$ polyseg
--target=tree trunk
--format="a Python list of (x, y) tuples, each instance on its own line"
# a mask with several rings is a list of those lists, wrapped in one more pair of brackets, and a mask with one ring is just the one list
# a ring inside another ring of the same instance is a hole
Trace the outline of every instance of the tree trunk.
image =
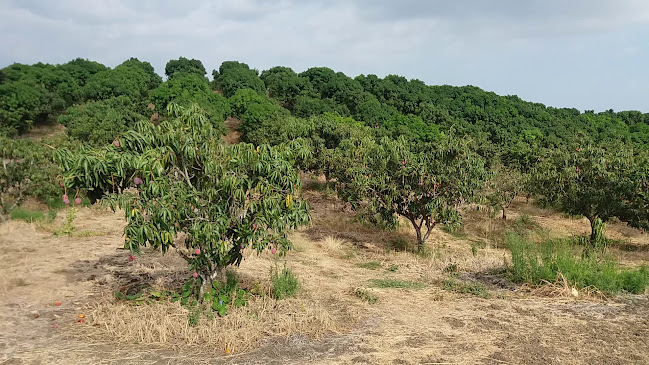
[(200, 274), (202, 282), (200, 289), (199, 296), (199, 300), (203, 300), (204, 294), (210, 290), (215, 279), (219, 282), (225, 278), (225, 267), (218, 267), (208, 275)]
[(596, 218), (590, 219), (591, 229), (590, 244), (590, 248), (596, 251), (600, 251), (605, 243), (605, 234), (606, 224), (598, 217), (594, 217)]
[(503, 206), (502, 211), (502, 219), (505, 220), (507, 219), (506, 210)]
[(416, 232), (417, 242), (417, 251), (420, 252), (422, 251), (425, 243), (422, 236), (421, 231), (421, 227), (415, 224), (414, 227)]
[[(420, 254), (423, 250), (426, 242), (430, 234), (436, 223), (432, 222), (432, 223), (428, 220), (423, 219), (418, 225), (413, 217), (410, 220), (416, 232), (417, 242), (417, 249)], [(422, 235), (422, 227), (426, 226), (426, 233)]]

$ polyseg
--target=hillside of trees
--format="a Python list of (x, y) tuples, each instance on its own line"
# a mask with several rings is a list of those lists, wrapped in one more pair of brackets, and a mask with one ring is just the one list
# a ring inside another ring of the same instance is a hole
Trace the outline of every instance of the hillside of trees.
[[(6, 214), (31, 195), (54, 205), (71, 204), (70, 191), (79, 201), (87, 195), (92, 202), (107, 194), (113, 205), (135, 208), (127, 226), (128, 248), (137, 252), (139, 245), (169, 245), (170, 237), (183, 230), (196, 237), (209, 237), (209, 230), (227, 235), (232, 243), (244, 238), (258, 249), (287, 238), (283, 229), (306, 223), (308, 210), (298, 198), (298, 189), (289, 193), (283, 186), (289, 183), (265, 166), (280, 166), (293, 190), (298, 188), (288, 164), (300, 171), (320, 175), (335, 183), (338, 196), (370, 221), (384, 228), (394, 227), (402, 217), (416, 230), (418, 247), (423, 250), (430, 233), (437, 225), (461, 225), (463, 204), (484, 204), (506, 216), (506, 209), (516, 195), (524, 195), (566, 213), (588, 217), (592, 227), (589, 250), (599, 247), (606, 221), (616, 217), (635, 227), (648, 228), (649, 114), (636, 111), (581, 112), (575, 109), (557, 109), (511, 96), (500, 96), (473, 86), (433, 86), (393, 74), (381, 79), (374, 75), (349, 76), (325, 67), (314, 67), (300, 73), (280, 65), (260, 72), (241, 62), (226, 61), (208, 77), (201, 60), (181, 58), (167, 62), (164, 82), (149, 63), (132, 58), (113, 68), (80, 58), (58, 66), (40, 63), (33, 65), (14, 64), (0, 70), (0, 146), (5, 165), (2, 178), (2, 214)], [(223, 226), (207, 226), (196, 232), (200, 199), (229, 201), (218, 212), (204, 208), (203, 217), (220, 217), (224, 212), (243, 208), (222, 195), (224, 187), (210, 181), (220, 176), (229, 182), (225, 189), (246, 208), (254, 195), (275, 192), (274, 198), (257, 202), (270, 211), (253, 210), (260, 220), (222, 221)], [(66, 135), (35, 142), (21, 137), (36, 126), (57, 123), (64, 125)], [(224, 122), (228, 117), (240, 119), (241, 147), (225, 147), (220, 137), (227, 132)], [(217, 263), (216, 267), (240, 262), (239, 242), (199, 264)], [(283, 228), (268, 237), (241, 233), (277, 220)], [(143, 189), (137, 201), (124, 200), (115, 194), (132, 184)], [(177, 201), (195, 207), (186, 212), (174, 203), (161, 208), (159, 194), (175, 194)], [(134, 212), (138, 209), (154, 214), (164, 208), (165, 215), (152, 221), (138, 219)], [(285, 200), (284, 207), (278, 211), (270, 206)], [(239, 163), (249, 159), (252, 172)], [(259, 160), (251, 159), (251, 150), (260, 155)], [(270, 185), (252, 187), (262, 180)], [(63, 190), (63, 200), (55, 197)]]

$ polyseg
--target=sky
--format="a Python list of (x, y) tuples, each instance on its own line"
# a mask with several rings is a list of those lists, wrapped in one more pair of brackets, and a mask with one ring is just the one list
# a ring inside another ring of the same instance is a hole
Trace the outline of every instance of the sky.
[(297, 73), (316, 66), (326, 66), (351, 76), (373, 74), (383, 77), (391, 73), (421, 80), (428, 84), (472, 85), (503, 95), (517, 95), (523, 99), (557, 107), (572, 107), (582, 110), (638, 110), (649, 113), (649, 0), (284, 0), (12, 0), (1, 0), (0, 9), (0, 68), (15, 63), (63, 63), (78, 57), (94, 60), (113, 67), (133, 56), (150, 62), (162, 76), (167, 61), (181, 56), (201, 60), (210, 74), (225, 60), (239, 60), (261, 71), (277, 65), (292, 67)]

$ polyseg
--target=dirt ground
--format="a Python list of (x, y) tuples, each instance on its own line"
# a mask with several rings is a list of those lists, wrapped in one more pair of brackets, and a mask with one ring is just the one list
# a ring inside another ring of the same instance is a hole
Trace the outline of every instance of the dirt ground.
[[(368, 364), (649, 364), (649, 301), (646, 295), (603, 298), (580, 293), (577, 297), (563, 292), (517, 286), (495, 274), (508, 260), (507, 252), (497, 242), (506, 224), (477, 213), (468, 214), (465, 233), (450, 235), (437, 228), (431, 239), (432, 254), (427, 258), (406, 252), (386, 251), (386, 245), (397, 236), (413, 234), (406, 226), (395, 233), (379, 233), (356, 222), (328, 195), (312, 191), (306, 194), (314, 209), (313, 225), (291, 236), (296, 248), (281, 260), (269, 253), (248, 255), (237, 271), (243, 284), (269, 287), (269, 268), (275, 264), (289, 266), (301, 280), (302, 288), (297, 297), (282, 301), (266, 298), (253, 300), (247, 307), (226, 317), (203, 321), (197, 328), (188, 327), (185, 308), (167, 303), (137, 307), (116, 301), (111, 294), (118, 289), (136, 290), (145, 286), (168, 288), (190, 276), (178, 255), (147, 252), (129, 263), (129, 253), (122, 249), (123, 216), (97, 207), (79, 209), (73, 234), (57, 237), (53, 233), (64, 223), (64, 210), (52, 224), (11, 221), (0, 226), (0, 364)], [(517, 201), (509, 215), (511, 221), (526, 213), (551, 235), (585, 234), (589, 226), (583, 220), (566, 218)], [(628, 265), (648, 264), (649, 237), (619, 223), (609, 225), (609, 236), (621, 242), (613, 252)], [(443, 289), (451, 264), (458, 271), (456, 280), (485, 285), (488, 298)], [(372, 286), (372, 279), (403, 280), (418, 283), (418, 288), (380, 288)], [(358, 292), (368, 293), (378, 300), (373, 305), (359, 297)], [(474, 255), (471, 245), (485, 243)], [(82, 324), (77, 322), (79, 313), (87, 316)]]

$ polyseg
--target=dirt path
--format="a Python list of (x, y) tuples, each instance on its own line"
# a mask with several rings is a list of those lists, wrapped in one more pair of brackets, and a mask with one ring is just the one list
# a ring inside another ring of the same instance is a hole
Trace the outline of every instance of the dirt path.
[[(286, 337), (272, 336), (272, 331), (251, 351), (226, 355), (221, 351), (200, 352), (193, 348), (169, 349), (156, 345), (119, 342), (119, 326), (112, 329), (76, 322), (79, 313), (88, 313), (94, 307), (115, 305), (110, 293), (121, 286), (136, 286), (146, 281), (160, 285), (184, 277), (186, 269), (172, 256), (163, 257), (151, 252), (133, 263), (128, 263), (128, 253), (121, 250), (123, 223), (119, 216), (100, 209), (82, 208), (75, 224), (77, 236), (53, 237), (51, 228), (13, 221), (0, 226), (0, 364), (304, 364), (476, 364), (538, 364), (568, 363), (573, 364), (649, 363), (649, 303), (646, 296), (627, 296), (614, 300), (603, 301), (535, 296), (518, 289), (486, 283), (489, 299), (443, 290), (442, 281), (450, 277), (442, 271), (450, 259), (467, 268), (502, 264), (503, 252), (496, 249), (484, 253), (488, 258), (472, 257), (468, 243), (461, 244), (441, 234), (435, 239), (448, 241), (441, 259), (423, 259), (407, 253), (390, 254), (365, 250), (353, 244), (329, 237), (313, 242), (305, 232), (295, 235), (296, 250), (288, 255), (287, 262), (303, 283), (303, 290), (281, 319), (299, 314), (300, 306), (312, 307), (313, 313), (339, 322), (339, 332), (314, 338), (297, 334)], [(250, 255), (238, 270), (241, 276), (266, 279), (274, 257)], [(373, 288), (370, 279), (406, 280), (423, 284), (421, 289)], [(358, 287), (378, 298), (372, 305), (353, 294)], [(379, 267), (363, 268), (366, 262), (377, 262)], [(460, 277), (476, 277), (473, 272), (462, 272)], [(280, 311), (282, 302), (270, 307)], [(52, 227), (62, 224), (62, 216)], [(133, 311), (147, 310), (133, 307)]]

